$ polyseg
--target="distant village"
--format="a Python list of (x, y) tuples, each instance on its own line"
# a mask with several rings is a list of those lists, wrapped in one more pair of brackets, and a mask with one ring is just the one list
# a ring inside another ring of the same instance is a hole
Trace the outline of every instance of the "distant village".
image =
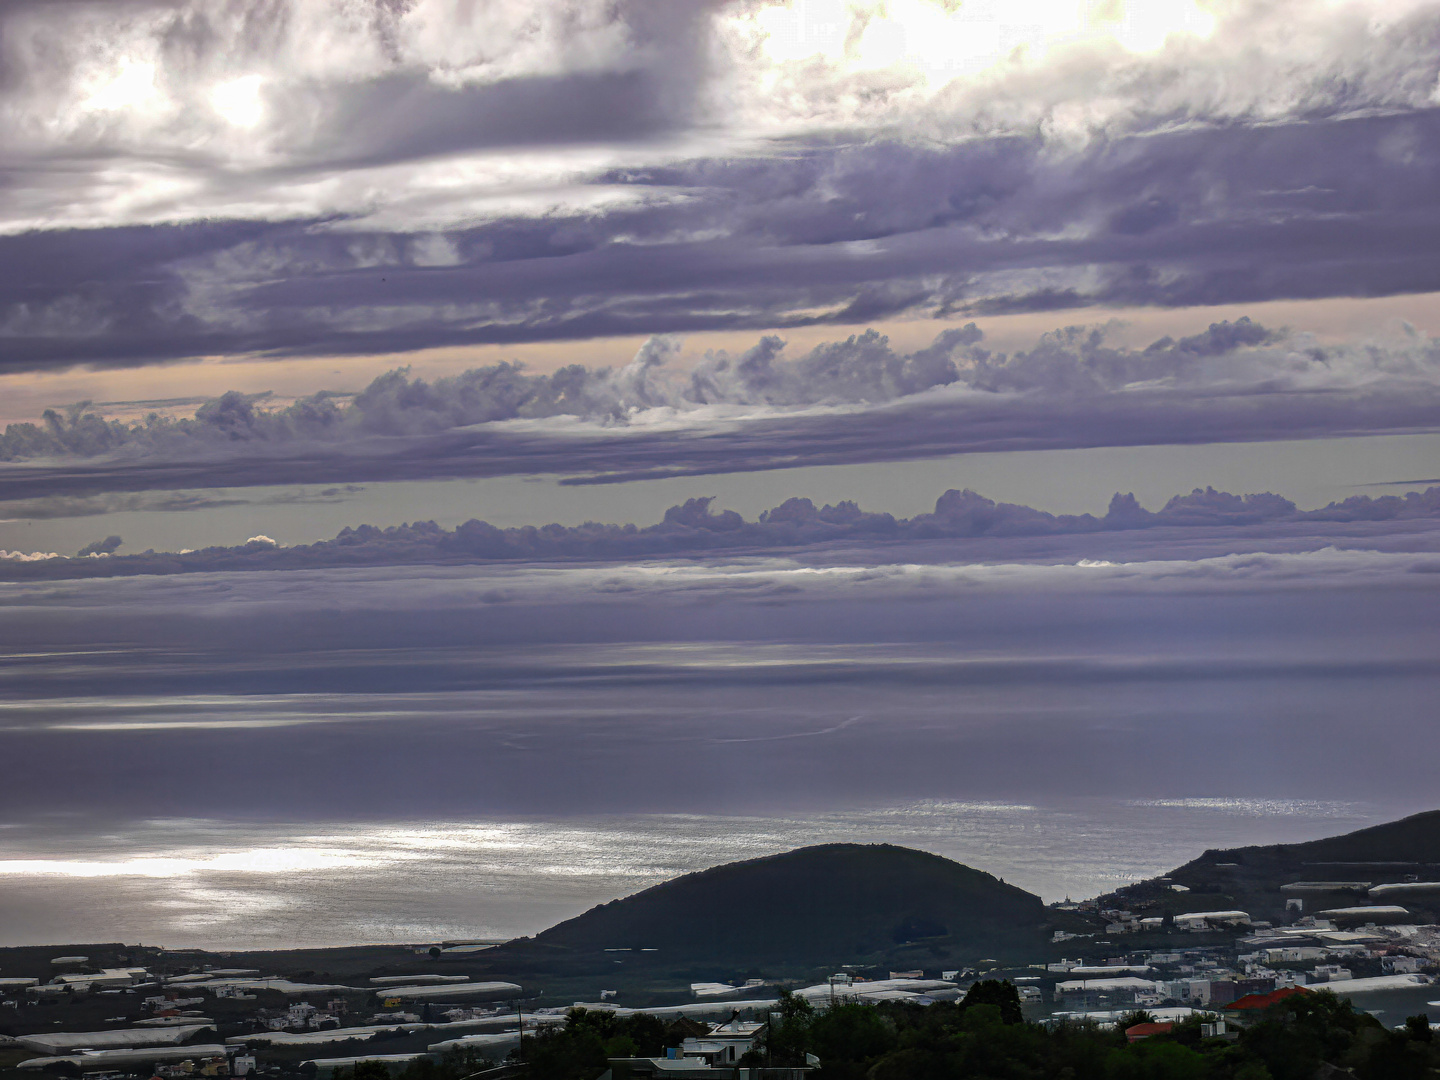
[[(1224, 1038), (1284, 996), (1327, 989), (1343, 996), (1422, 990), (1440, 968), (1440, 925), (1417, 925), (1403, 906), (1382, 904), (1304, 912), (1304, 896), (1291, 900), (1286, 924), (1274, 925), (1240, 910), (1197, 910), (1150, 918), (1097, 901), (1054, 906), (1087, 917), (1097, 929), (1092, 935), (1055, 931), (1053, 948), (1090, 956), (1006, 966), (984, 961), (967, 968), (878, 972), (850, 967), (807, 985), (763, 979), (693, 983), (669, 1003), (626, 1004), (620, 991), (600, 990), (596, 1000), (547, 1004), (522, 984), (436, 972), (437, 963), (485, 951), (483, 943), (451, 942), (413, 947), (414, 971), (325, 983), (256, 969), (186, 963), (202, 955), (146, 949), (145, 962), (105, 964), (80, 954), (49, 956), (47, 976), (0, 973), (0, 1032), (6, 1069), (108, 1080), (124, 1077), (329, 1076), (367, 1061), (394, 1070), (419, 1060), (461, 1054), (483, 1068), (523, 1054), (523, 1039), (547, 1026), (563, 1024), (573, 1008), (690, 1021), (690, 1032), (661, 1057), (615, 1059), (628, 1076), (738, 1078), (737, 1063), (756, 1047), (783, 994), (792, 994), (819, 1010), (839, 1004), (902, 1001), (923, 1005), (960, 998), (980, 978), (1013, 982), (1028, 1018), (1050, 1024), (1083, 1020), (1109, 1026), (1143, 1008), (1156, 1031), (1203, 1013), (1207, 1034)], [(1163, 948), (1126, 948), (1127, 942), (1159, 935), (1171, 943)], [(1333, 895), (1337, 883), (1321, 882), (1314, 891)], [(775, 1079), (805, 1069), (769, 1070)]]
[[(1372, 906), (1327, 910), (1280, 927), (1253, 919), (1241, 910), (1198, 911), (1173, 915), (1173, 929), (1202, 935), (1227, 930), (1237, 933), (1228, 944), (1125, 953), (1098, 965), (1068, 960), (1048, 963), (1045, 970), (1057, 978), (1052, 990), (1053, 1016), (1109, 1016), (1110, 1011), (1141, 1008), (1173, 1020), (1198, 1010), (1242, 1012), (1277, 990), (1321, 986), (1343, 996), (1412, 989), (1431, 984), (1433, 972), (1440, 971), (1440, 926), (1393, 921), (1408, 918), (1406, 909), (1396, 906)], [(1162, 929), (1160, 918), (1138, 918), (1130, 910), (1095, 908), (1106, 921), (1104, 934), (1120, 945), (1126, 935)], [(1030, 1000), (1041, 1000), (1038, 988), (1027, 995)], [(1057, 931), (1057, 941), (1073, 937)]]

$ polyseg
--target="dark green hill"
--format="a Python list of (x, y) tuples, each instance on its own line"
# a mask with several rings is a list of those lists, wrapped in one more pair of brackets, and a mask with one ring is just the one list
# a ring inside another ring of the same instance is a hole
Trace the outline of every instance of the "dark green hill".
[(1207, 852), (1197, 863), (1202, 862), (1212, 855), (1219, 861), (1235, 861), (1242, 862), (1276, 860), (1292, 866), (1339, 864), (1377, 865), (1387, 863), (1416, 863), (1426, 865), (1440, 865), (1440, 810), (1422, 812), (1400, 820), (1366, 828), (1351, 833), (1304, 843), (1235, 849), (1228, 852)]
[[(1287, 898), (1302, 900), (1306, 914), (1330, 908), (1399, 903), (1424, 921), (1440, 921), (1440, 892), (1399, 895), (1370, 895), (1363, 887), (1417, 880), (1440, 882), (1440, 811), (1431, 811), (1334, 837), (1301, 843), (1211, 850), (1171, 872), (1166, 878), (1121, 890), (1119, 899), (1147, 898), (1167, 910), (1194, 910), (1236, 907), (1248, 911), (1255, 918), (1283, 922)], [(1185, 885), (1189, 894), (1167, 893), (1167, 884)], [(1316, 888), (1321, 882), (1334, 884), (1332, 889)]]
[(943, 958), (972, 958), (1037, 946), (1049, 914), (1039, 898), (990, 875), (933, 854), (890, 845), (834, 844), (805, 848), (766, 858), (729, 864), (685, 876), (595, 908), (539, 934), (533, 944), (582, 954), (621, 949), (652, 950), (653, 961), (667, 965), (724, 963), (725, 967), (870, 963), (916, 955), (931, 956), (928, 967), (939, 966)]

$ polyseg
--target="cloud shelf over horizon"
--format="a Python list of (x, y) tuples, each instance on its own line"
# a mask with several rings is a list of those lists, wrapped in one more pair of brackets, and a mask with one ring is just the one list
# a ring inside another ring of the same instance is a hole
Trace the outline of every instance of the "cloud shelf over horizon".
[(1240, 496), (1210, 488), (1172, 497), (1159, 511), (1145, 510), (1131, 494), (1115, 494), (1105, 515), (1055, 515), (1023, 505), (996, 502), (968, 489), (943, 492), (933, 510), (907, 519), (864, 510), (851, 500), (820, 506), (796, 496), (748, 521), (734, 510), (713, 511), (711, 497), (697, 497), (668, 509), (659, 523), (644, 526), (589, 522), (571, 528), (555, 524), (498, 528), (474, 518), (448, 530), (429, 520), (386, 527), (346, 527), (332, 540), (286, 547), (261, 534), (240, 545), (174, 553), (150, 551), (119, 556), (124, 539), (116, 534), (86, 546), (73, 559), (55, 552), (0, 551), (0, 579), (43, 580), (228, 571), (471, 563), (581, 562), (622, 563), (677, 557), (732, 557), (797, 552), (799, 557), (848, 563), (947, 562), (1073, 562), (1082, 567), (1111, 567), (1114, 561), (1163, 562), (1180, 553), (1190, 559), (1243, 554), (1313, 552), (1321, 548), (1377, 552), (1434, 552), (1440, 544), (1440, 486), (1402, 495), (1354, 496), (1308, 512), (1273, 492)]
[(158, 415), (142, 421), (111, 420), (84, 405), (47, 413), (42, 424), (12, 423), (0, 438), (0, 501), (172, 489), (569, 473), (562, 483), (586, 483), (936, 457), (965, 452), (1280, 440), (1436, 431), (1440, 405), (1440, 343), (1412, 331), (1384, 341), (1323, 346), (1304, 333), (1274, 331), (1244, 318), (1183, 339), (1161, 338), (1142, 350), (1110, 343), (1105, 327), (1061, 329), (1012, 354), (991, 352), (974, 325), (942, 331), (928, 347), (905, 354), (873, 330), (787, 359), (780, 338), (768, 336), (743, 353), (712, 352), (686, 372), (665, 366), (680, 348), (674, 340), (653, 337), (623, 369), (568, 367), (544, 376), (505, 362), (429, 383), (400, 369), (379, 378), (357, 396), (320, 393), (271, 410), (238, 391), (210, 400), (189, 417)]

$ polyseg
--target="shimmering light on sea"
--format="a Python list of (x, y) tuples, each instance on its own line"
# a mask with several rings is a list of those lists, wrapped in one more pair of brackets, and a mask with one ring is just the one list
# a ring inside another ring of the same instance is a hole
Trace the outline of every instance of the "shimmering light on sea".
[(689, 871), (821, 842), (887, 842), (927, 849), (972, 865), (1053, 900), (1090, 896), (1171, 868), (1212, 847), (1293, 841), (1341, 833), (1393, 816), (1368, 803), (1179, 797), (1136, 801), (1097, 798), (1053, 806), (992, 802), (931, 801), (788, 816), (641, 815), (545, 820), (277, 824), (168, 819), (93, 830), (78, 822), (11, 824), (0, 830), (0, 945), (116, 940), (172, 946), (277, 948), (528, 934), (600, 903)]

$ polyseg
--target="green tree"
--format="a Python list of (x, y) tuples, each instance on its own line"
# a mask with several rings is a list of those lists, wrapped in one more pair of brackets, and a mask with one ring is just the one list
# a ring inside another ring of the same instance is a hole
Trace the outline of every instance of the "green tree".
[(594, 1080), (608, 1065), (604, 1043), (594, 1025), (572, 1023), (563, 1028), (553, 1027), (543, 1029), (533, 1037), (526, 1040), (525, 1057), (528, 1074), (538, 1080)]
[(1106, 1080), (1204, 1080), (1209, 1074), (1207, 1062), (1200, 1053), (1164, 1039), (1153, 1038), (1112, 1052), (1107, 1059)]
[(1004, 1024), (1021, 1024), (1024, 1018), (1017, 991), (1014, 985), (1007, 980), (983, 980), (972, 985), (959, 1005), (962, 1011), (978, 1005), (993, 1005), (999, 1007)]
[(876, 1061), (896, 1047), (897, 1039), (894, 1023), (872, 1006), (861, 1004), (846, 1004), (818, 1013), (809, 1024), (807, 1046), (809, 1051), (820, 1058), (827, 1080), (863, 1076)]
[(1350, 1003), (1328, 992), (1320, 991), (1286, 998), (1269, 1008), (1262, 1019), (1242, 1033), (1240, 1042), (1243, 1050), (1264, 1064), (1275, 1080), (1309, 1080), (1324, 1062), (1339, 1064), (1356, 1055), (1362, 1032), (1377, 1031), (1383, 1036), (1384, 1029), (1374, 1017), (1356, 1011)]
[(984, 1003), (971, 1006), (962, 1013), (962, 1030), (969, 1032), (977, 1032), (994, 1034), (995, 1030), (1005, 1024), (1004, 1013), (1001, 1007), (996, 1004)]
[(865, 1075), (867, 1080), (946, 1080), (954, 1074), (948, 1070), (944, 1059), (934, 1051), (911, 1047), (887, 1054), (875, 1063)]

